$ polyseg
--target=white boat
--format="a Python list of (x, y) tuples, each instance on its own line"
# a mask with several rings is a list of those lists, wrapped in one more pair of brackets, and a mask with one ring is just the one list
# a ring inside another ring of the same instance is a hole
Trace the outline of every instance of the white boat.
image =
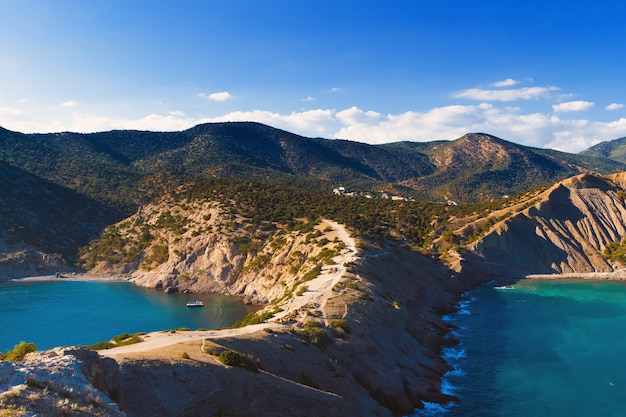
[(515, 287), (510, 285), (507, 285), (503, 286), (496, 286), (495, 289), (502, 290), (508, 290), (515, 289)]
[(186, 304), (187, 307), (204, 307), (204, 305), (202, 301), (197, 301), (191, 301)]

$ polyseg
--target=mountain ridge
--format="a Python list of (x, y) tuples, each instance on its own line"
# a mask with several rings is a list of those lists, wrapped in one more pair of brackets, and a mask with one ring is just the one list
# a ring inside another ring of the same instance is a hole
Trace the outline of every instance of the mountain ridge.
[[(402, 187), (414, 197), (438, 200), (452, 199), (459, 202), (474, 202), (489, 198), (497, 198), (583, 172), (608, 173), (626, 169), (626, 164), (608, 159), (527, 147), (485, 134), (469, 134), (452, 141), (416, 142), (401, 142), (379, 145), (371, 145), (355, 141), (308, 138), (262, 124), (249, 122), (204, 123), (180, 132), (155, 132), (123, 130), (84, 134), (73, 133), (25, 134), (0, 130), (0, 159), (59, 184), (103, 201), (110, 200), (131, 210), (147, 201), (138, 188), (156, 178), (167, 179), (178, 185), (194, 177), (215, 176), (271, 178), (290, 181), (299, 180), (317, 188), (329, 189), (340, 184), (363, 191), (381, 190), (390, 184)], [(114, 189), (124, 190), (122, 198)]]

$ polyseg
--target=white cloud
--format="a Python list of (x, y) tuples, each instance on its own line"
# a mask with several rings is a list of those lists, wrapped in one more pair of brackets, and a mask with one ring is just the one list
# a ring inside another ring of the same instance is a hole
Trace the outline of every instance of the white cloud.
[(341, 90), (341, 89), (337, 87), (334, 87), (330, 89), (330, 92), (334, 93), (342, 91)]
[(299, 101), (308, 102), (312, 102), (317, 100), (313, 97), (309, 96), (305, 98), (303, 98)]
[(615, 103), (611, 103), (604, 108), (607, 110), (616, 110), (620, 109), (624, 107), (624, 104)]
[(495, 82), (491, 84), (491, 86), (496, 87), (507, 87), (519, 84), (519, 81), (514, 80), (509, 78), (509, 79), (504, 80)]
[(184, 112), (180, 111), (171, 111), (167, 114), (169, 114), (173, 116), (179, 117), (183, 117), (185, 115)]
[(493, 101), (503, 101), (505, 102), (521, 100), (529, 100), (536, 99), (547, 96), (551, 92), (558, 91), (559, 87), (523, 87), (525, 88), (513, 89), (500, 89), (498, 90), (474, 88), (463, 90), (452, 95), (453, 98), (464, 98), (476, 100)]
[(23, 111), (23, 110), (18, 108), (4, 107), (0, 107), (0, 116), (18, 116), (22, 115)]
[(229, 92), (223, 91), (225, 92), (217, 92), (209, 94), (202, 93), (198, 94), (199, 97), (208, 98), (208, 99), (216, 102), (220, 102), (228, 100), (232, 98), (232, 96)]
[(71, 130), (79, 132), (84, 132), (105, 131), (115, 129), (144, 130), (155, 131), (176, 131), (188, 129), (196, 124), (195, 120), (175, 114), (171, 113), (167, 115), (150, 114), (140, 119), (132, 120), (126, 119), (116, 119), (108, 117), (74, 117)]
[(199, 123), (233, 121), (252, 121), (262, 123), (298, 134), (312, 136), (326, 136), (336, 128), (338, 123), (334, 115), (336, 111), (327, 109), (316, 109), (299, 112), (295, 112), (285, 115), (268, 111), (255, 110), (244, 112), (242, 111), (234, 112), (215, 118), (205, 118), (197, 121)]
[(584, 111), (589, 109), (594, 106), (594, 102), (584, 101), (569, 101), (571, 102), (566, 102), (553, 105), (552, 106), (554, 112), (569, 112)]
[(77, 105), (76, 101), (72, 100), (67, 101), (63, 102), (61, 104), (62, 107), (73, 107)]

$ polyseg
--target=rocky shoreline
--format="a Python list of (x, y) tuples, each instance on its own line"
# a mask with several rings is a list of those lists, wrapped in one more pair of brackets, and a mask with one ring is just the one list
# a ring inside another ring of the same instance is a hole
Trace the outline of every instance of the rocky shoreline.
[[(442, 320), (442, 316), (453, 311), (462, 293), (477, 286), (481, 280), (462, 278), (440, 263), (421, 256), (403, 247), (390, 244), (383, 248), (369, 245), (357, 250), (355, 243), (339, 225), (332, 225), (341, 229), (346, 249), (333, 265), (326, 266), (317, 278), (308, 282), (308, 290), (284, 303), (284, 309), (265, 323), (242, 328), (216, 331), (164, 333), (156, 332), (145, 335), (141, 343), (98, 352), (102, 361), (114, 360), (115, 366), (106, 367), (106, 377), (121, 382), (114, 390), (121, 415), (142, 416), (149, 410), (151, 415), (317, 416), (322, 409), (327, 416), (364, 415), (381, 416), (406, 415), (423, 406), (423, 401), (445, 403), (457, 399), (441, 394), (441, 378), (451, 367), (441, 358), (441, 348), (455, 342), (449, 338), (449, 324)], [(224, 365), (215, 357), (204, 352), (209, 345), (222, 349), (231, 349), (256, 359), (262, 367), (259, 373)], [(55, 354), (39, 353), (26, 356), (30, 367), (45, 367), (48, 360), (59, 361), (58, 357), (65, 357), (69, 364), (82, 361), (76, 349), (54, 350)], [(130, 280), (121, 276), (106, 277), (83, 274), (33, 277), (28, 280)], [(23, 382), (26, 386), (21, 396), (34, 395), (49, 383), (38, 382), (31, 388), (26, 377)], [(6, 379), (0, 378), (0, 386), (11, 392)], [(314, 322), (320, 324), (314, 335), (309, 326)], [(51, 379), (66, 371), (50, 372)], [(344, 323), (342, 328), (332, 326), (336, 322)], [(103, 387), (105, 396), (112, 388)], [(351, 265), (351, 273), (346, 272), (346, 265)], [(182, 414), (176, 414), (180, 409), (188, 410)]]

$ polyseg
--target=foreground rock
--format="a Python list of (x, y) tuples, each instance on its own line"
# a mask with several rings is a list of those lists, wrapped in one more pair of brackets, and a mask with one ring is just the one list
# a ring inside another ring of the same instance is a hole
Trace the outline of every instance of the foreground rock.
[(125, 416), (117, 404), (123, 404), (121, 377), (117, 363), (110, 359), (100, 357), (97, 353), (75, 348), (58, 348), (52, 350), (27, 354), (24, 362), (0, 361), (0, 408), (14, 412), (14, 414), (1, 414), (19, 416), (30, 415), (51, 416)]

